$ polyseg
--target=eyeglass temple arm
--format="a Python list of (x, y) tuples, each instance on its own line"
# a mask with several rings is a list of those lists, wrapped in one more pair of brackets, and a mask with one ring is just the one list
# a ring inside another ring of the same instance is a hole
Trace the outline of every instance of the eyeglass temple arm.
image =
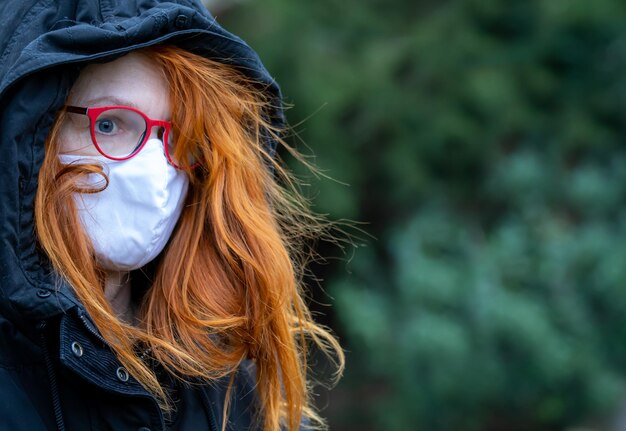
[(86, 115), (88, 110), (88, 108), (84, 107), (80, 107), (68, 105), (67, 104), (64, 108), (65, 111), (67, 112), (81, 114)]

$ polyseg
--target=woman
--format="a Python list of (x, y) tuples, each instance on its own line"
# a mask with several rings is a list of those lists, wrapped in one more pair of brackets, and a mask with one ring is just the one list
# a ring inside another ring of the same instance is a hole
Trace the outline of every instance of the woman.
[(307, 339), (343, 358), (335, 339), (314, 323), (302, 299), (299, 283), (302, 257), (297, 241), (320, 232), (322, 225), (293, 194), (287, 194), (279, 184), (290, 180), (273, 156), (283, 123), (279, 89), (248, 45), (222, 29), (198, 3), (191, 1), (51, 1), (3, 2), (2, 111), (0, 115), (2, 152), (0, 291), (0, 430), (103, 430), (298, 429), (302, 423), (320, 421), (309, 404), (306, 373)]

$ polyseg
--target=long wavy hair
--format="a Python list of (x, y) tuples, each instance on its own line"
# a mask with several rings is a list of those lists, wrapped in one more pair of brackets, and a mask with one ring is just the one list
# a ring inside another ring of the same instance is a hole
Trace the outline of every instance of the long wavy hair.
[(302, 283), (304, 267), (310, 252), (306, 241), (329, 232), (327, 222), (310, 212), (306, 201), (298, 192), (297, 183), (268, 150), (266, 142), (269, 136), (296, 154), (280, 138), (284, 131), (273, 128), (266, 118), (273, 107), (262, 87), (231, 66), (216, 62), (174, 46), (163, 45), (139, 50), (158, 65), (169, 83), (177, 160), (184, 160), (191, 152), (201, 167), (186, 169), (190, 182), (185, 208), (175, 230), (155, 269), (151, 286), (143, 298), (134, 325), (118, 319), (104, 295), (104, 271), (97, 266), (90, 241), (81, 228), (73, 198), (74, 193), (94, 193), (100, 190), (80, 188), (80, 178), (96, 172), (106, 177), (101, 166), (93, 164), (63, 165), (58, 162), (60, 129), (66, 114), (60, 113), (48, 136), (45, 159), (40, 171), (35, 210), (37, 238), (57, 273), (67, 280), (120, 361), (145, 388), (154, 395), (165, 411), (172, 405), (152, 370), (138, 355), (136, 345), (145, 346), (166, 370), (182, 379), (208, 381), (231, 376), (224, 409), (227, 414), (234, 376), (243, 360), (252, 359), (256, 367), (256, 388), (260, 405), (259, 418), (265, 430), (296, 430), (304, 416), (323, 428), (323, 421), (311, 406), (307, 359), (312, 342), (333, 360), (340, 376), (345, 358), (338, 343), (328, 330), (314, 322), (303, 298)]

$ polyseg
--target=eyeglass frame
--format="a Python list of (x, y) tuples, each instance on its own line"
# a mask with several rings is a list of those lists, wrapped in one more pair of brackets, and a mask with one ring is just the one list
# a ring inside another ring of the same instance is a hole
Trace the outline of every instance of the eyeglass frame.
[[(161, 127), (164, 129), (163, 138), (163, 144), (166, 157), (169, 163), (177, 169), (182, 169), (174, 162), (170, 156), (168, 143), (169, 135), (172, 125), (171, 121), (161, 120), (154, 120), (138, 109), (128, 106), (116, 105), (97, 107), (82, 107), (70, 105), (65, 105), (63, 109), (67, 112), (84, 115), (89, 118), (92, 143), (101, 155), (109, 159), (117, 161), (122, 161), (130, 159), (138, 154), (143, 148), (149, 139), (151, 130), (155, 127)], [(95, 124), (98, 116), (104, 112), (115, 109), (124, 109), (129, 110), (138, 114), (143, 118), (146, 124), (146, 131), (141, 144), (138, 145), (136, 150), (129, 155), (124, 157), (115, 157), (104, 153), (98, 144), (95, 131)], [(190, 167), (195, 168), (197, 164)]]

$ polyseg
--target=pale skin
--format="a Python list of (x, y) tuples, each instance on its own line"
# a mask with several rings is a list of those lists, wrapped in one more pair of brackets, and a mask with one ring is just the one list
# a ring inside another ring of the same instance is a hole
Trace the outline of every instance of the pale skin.
[[(92, 64), (82, 70), (69, 95), (67, 104), (84, 107), (96, 107), (116, 105), (123, 105), (133, 107), (143, 112), (150, 118), (170, 121), (171, 113), (167, 82), (156, 64), (143, 54), (131, 53), (111, 62), (102, 64)], [(130, 281), (127, 271), (120, 271), (113, 268), (104, 268), (106, 272), (104, 293), (112, 308), (119, 318), (127, 322), (132, 322), (134, 313), (131, 301)], [(69, 121), (60, 130), (61, 154), (98, 155), (97, 151), (90, 141), (80, 137), (77, 127), (73, 127)], [(150, 138), (157, 138), (158, 129), (154, 128), (150, 133)], [(89, 121), (84, 119), (72, 121)]]

